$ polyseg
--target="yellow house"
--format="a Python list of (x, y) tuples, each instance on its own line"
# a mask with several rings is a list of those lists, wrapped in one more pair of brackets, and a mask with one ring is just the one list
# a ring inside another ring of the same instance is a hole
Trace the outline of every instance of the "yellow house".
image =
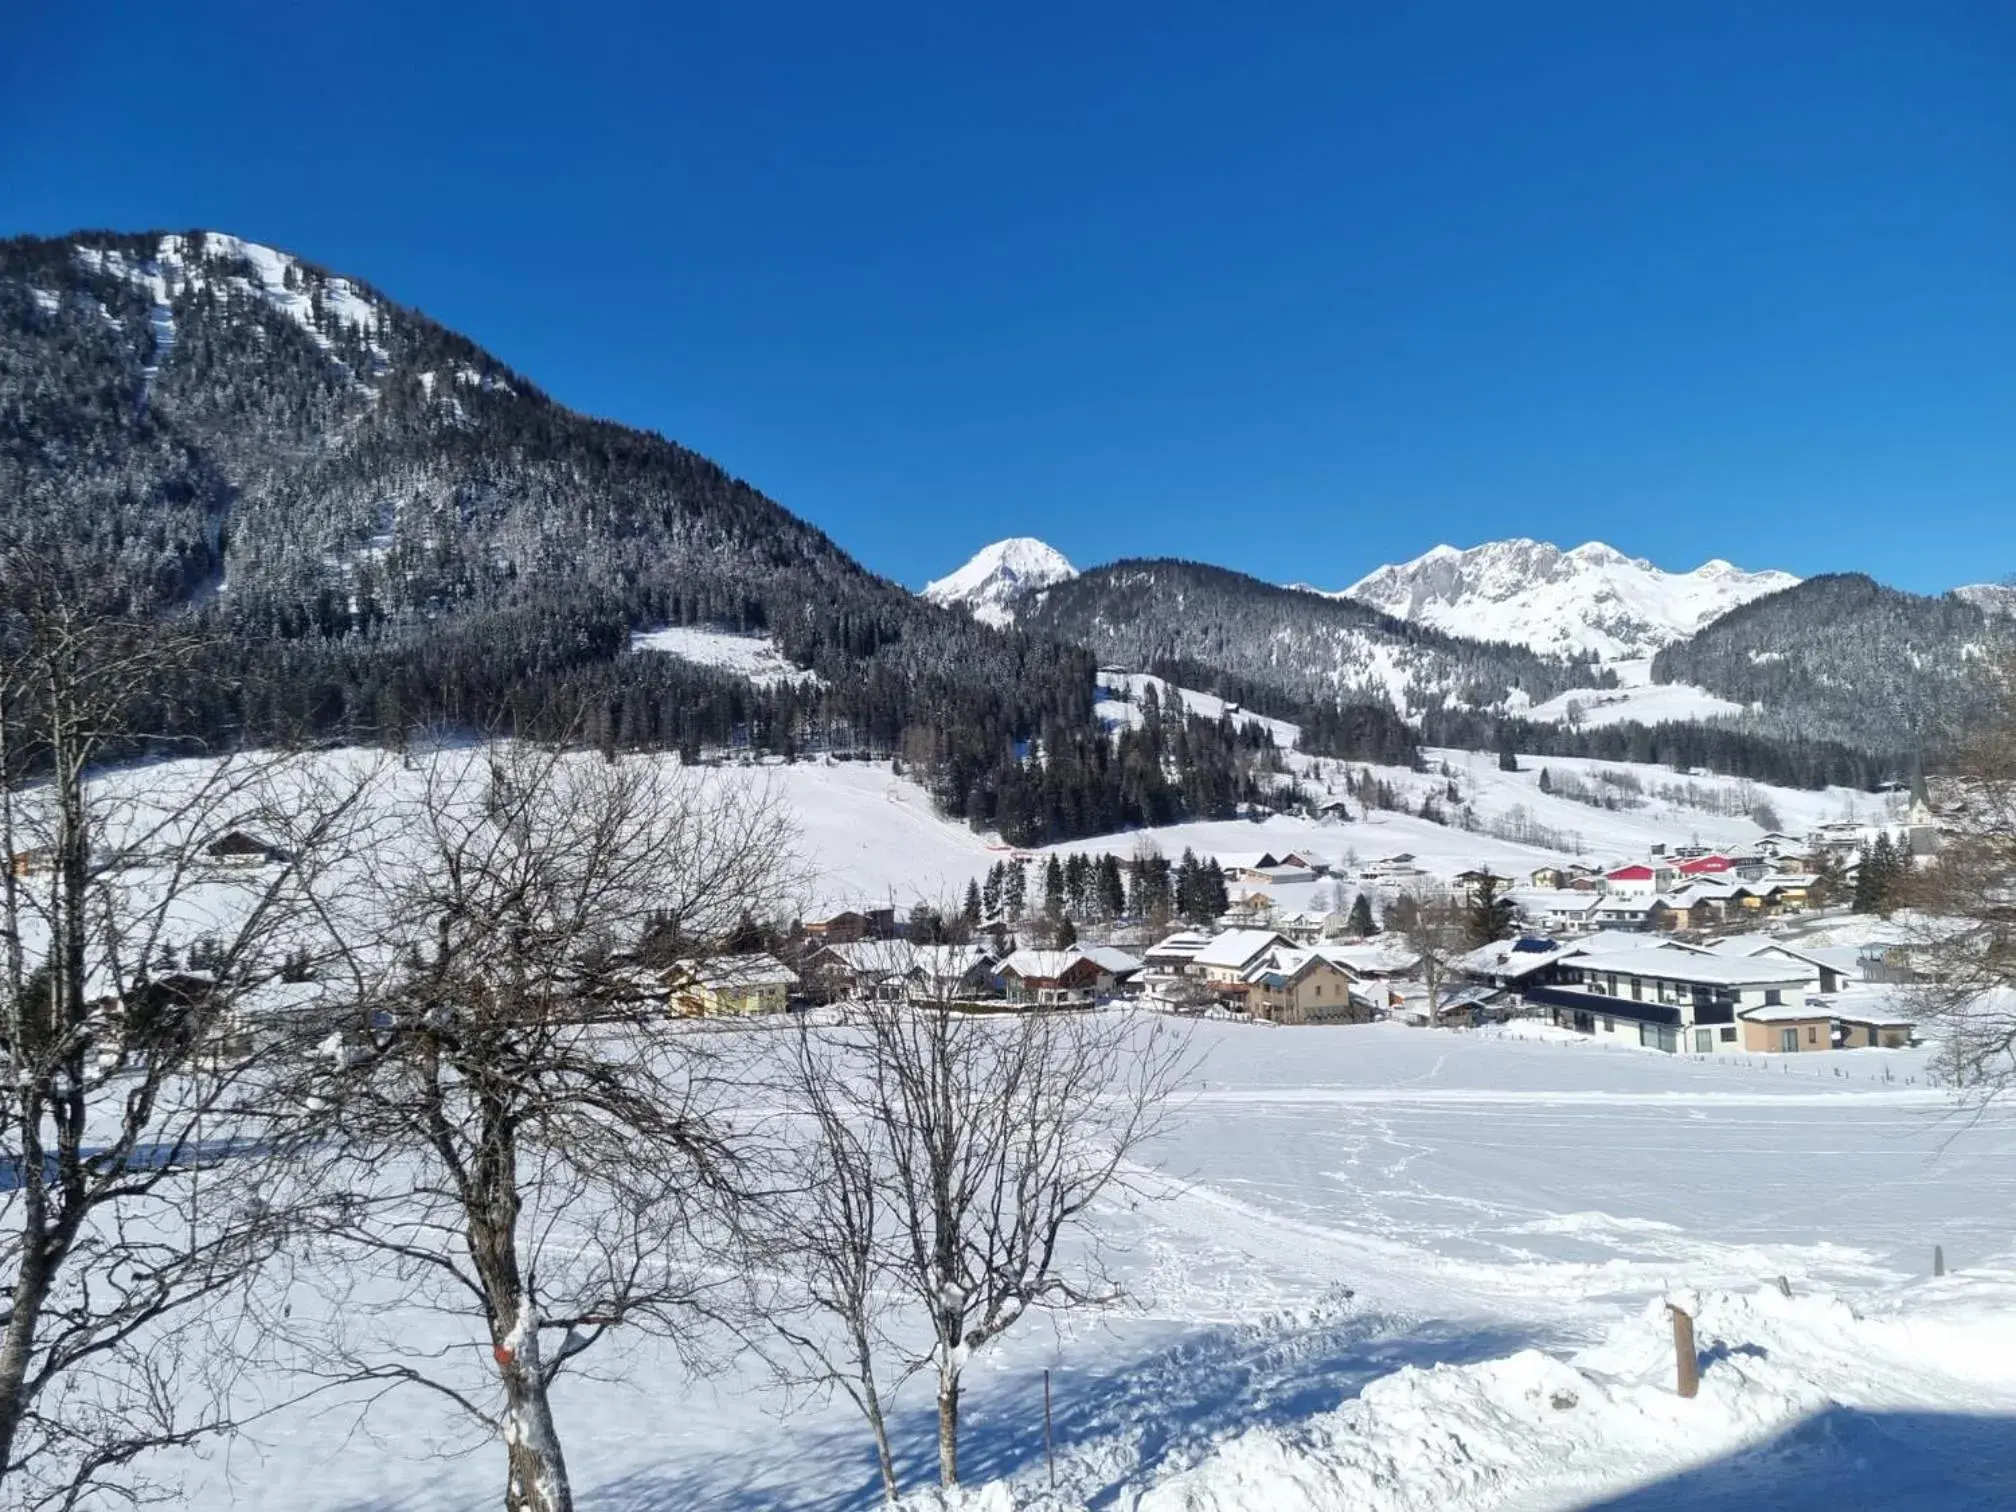
[(784, 1012), (787, 1006), (789, 990), (799, 982), (797, 974), (772, 955), (760, 952), (678, 963), (667, 973), (668, 1005), (672, 1012), (688, 1016), (726, 1016)]
[(1315, 951), (1295, 948), (1273, 949), (1245, 974), (1247, 1011), (1256, 1018), (1283, 1024), (1366, 1022), (1372, 1012), (1350, 997), (1351, 975)]

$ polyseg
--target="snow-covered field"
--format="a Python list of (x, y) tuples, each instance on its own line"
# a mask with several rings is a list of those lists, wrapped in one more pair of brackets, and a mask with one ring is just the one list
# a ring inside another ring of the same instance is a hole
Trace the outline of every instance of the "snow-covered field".
[[(1091, 1508), (1175, 1512), (1433, 1508), (1991, 1506), (2008, 1505), (2016, 1429), (2016, 1120), (1959, 1118), (1925, 1078), (1925, 1051), (1699, 1059), (1595, 1045), (1535, 1026), (1471, 1033), (1376, 1026), (1287, 1028), (1202, 1022), (1196, 1079), (1138, 1199), (1112, 1205), (1129, 1305), (1096, 1318), (1033, 1316), (977, 1360), (967, 1384), (969, 1512)], [(637, 1340), (560, 1385), (556, 1406), (583, 1505), (607, 1512), (779, 1512), (876, 1504), (868, 1444), (846, 1405), (787, 1396), (744, 1354), (697, 1378), (665, 1346)], [(1642, 806), (1611, 812), (1538, 791), (1541, 763), (1504, 773), (1490, 754), (1428, 751), (1426, 772), (1373, 769), (1409, 799), (1459, 788), (1477, 831), (1381, 809), (1342, 824), (1276, 816), (1075, 842), (1079, 849), (1241, 851), (1311, 847), (1335, 859), (1409, 852), (1438, 877), (1481, 862), (1513, 870), (1559, 852), (1490, 834), (1491, 823), (1521, 811), (1616, 856), (1657, 840), (1742, 841), (1759, 831), (1742, 809), (1766, 801), (1788, 829), (1883, 807), (1871, 794), (1797, 792), (1638, 768)], [(171, 1466), (190, 1505), (345, 1512), (440, 1512), (495, 1503), (499, 1453), (439, 1453), (468, 1442), (436, 1398), (392, 1394), (367, 1412), (336, 1398), (275, 1412), (226, 1445)], [(767, 784), (796, 814), (808, 903), (944, 901), (1004, 854), (990, 838), (936, 816), (923, 789), (875, 763), (811, 761), (711, 768), (699, 781)], [(1706, 1370), (1701, 1398), (1683, 1403), (1670, 1393), (1669, 1296), (1698, 1311)], [(917, 1381), (897, 1401), (897, 1434), (912, 1485), (928, 1479), (930, 1391)], [(321, 756), (332, 780), (364, 772), (396, 789), (424, 767), (342, 751)], [(113, 784), (159, 794), (197, 777), (196, 762), (118, 773)], [(1047, 1368), (1056, 1402), (1057, 1492), (1048, 1491), (1038, 1405)], [(467, 1349), (456, 1324), (416, 1315), (413, 1343)], [(1295, 756), (1305, 781), (1320, 786), (1346, 769)], [(1601, 763), (1548, 761), (1550, 771), (1594, 781)], [(1957, 1274), (1929, 1280), (1934, 1243)]]
[(670, 626), (632, 635), (631, 650), (662, 653), (693, 663), (717, 668), (741, 676), (759, 686), (816, 680), (815, 674), (792, 664), (778, 651), (771, 636), (738, 633), (699, 626)]
[[(1281, 1029), (1201, 1023), (1197, 1085), (1164, 1148), (1155, 1196), (1113, 1211), (1131, 1303), (1102, 1318), (1030, 1319), (969, 1375), (967, 1465), (976, 1509), (1135, 1508), (1164, 1512), (1430, 1508), (2006, 1506), (2016, 1449), (2016, 1127), (2001, 1119), (1961, 1126), (1921, 1079), (1921, 1052), (1702, 1061), (1532, 1037), (1370, 1027)], [(784, 1400), (745, 1359), (697, 1381), (648, 1345), (620, 1358), (608, 1379), (564, 1383), (557, 1405), (584, 1505), (608, 1512), (700, 1508), (745, 1512), (874, 1506), (873, 1468), (850, 1408)], [(290, 1410), (192, 1470), (191, 1505), (426, 1512), (494, 1502), (498, 1456), (427, 1457), (449, 1420), (426, 1398), (393, 1398), (358, 1424), (354, 1412)], [(1674, 1397), (1667, 1297), (1697, 1311), (1705, 1372), (1697, 1401)], [(930, 1444), (928, 1388), (919, 1382), (898, 1401), (898, 1435), (912, 1483), (923, 1482)], [(1057, 1492), (1048, 1492), (1039, 1413), (1045, 1368), (1056, 1400)], [(1934, 1242), (1957, 1273), (1928, 1279)]]

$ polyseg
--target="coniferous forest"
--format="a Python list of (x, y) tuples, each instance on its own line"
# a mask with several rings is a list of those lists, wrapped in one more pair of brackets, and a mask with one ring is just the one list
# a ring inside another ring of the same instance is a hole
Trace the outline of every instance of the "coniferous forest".
[[(602, 747), (896, 756), (945, 808), (1020, 845), (1285, 802), (1259, 727), (1158, 708), (1137, 725), (1111, 732), (1094, 714), (1096, 664), (1115, 660), (1302, 726), (1307, 751), (1379, 764), (1414, 762), (1419, 742), (1657, 761), (1797, 784), (1877, 782), (1928, 748), (1932, 710), (1843, 739), (1846, 709), (1804, 709), (1764, 725), (1559, 728), (1480, 711), (1602, 682), (1595, 667), (1427, 631), (1352, 603), (1181, 562), (1123, 562), (1050, 589), (1007, 629), (929, 603), (863, 569), (828, 537), (703, 457), (661, 437), (572, 413), (462, 337), (350, 280), (224, 237), (98, 234), (0, 242), (0, 543), (59, 561), (101, 595), (204, 637), (185, 686), (158, 689), (160, 734), (221, 747), (293, 737), (399, 743), (438, 730), (566, 737)], [(1747, 700), (1773, 678), (1843, 692), (1808, 663), (1829, 653), (1810, 644), (1792, 671), (1754, 655), (1756, 636), (1798, 639), (1783, 619), (1806, 600), (1884, 633), (1980, 635), (1979, 610), (1954, 627), (1882, 589), (1874, 616), (1854, 580), (1826, 581), (1749, 607), (1661, 659), (1666, 671)], [(688, 624), (764, 633), (803, 677), (762, 683), (631, 646), (637, 632)]]

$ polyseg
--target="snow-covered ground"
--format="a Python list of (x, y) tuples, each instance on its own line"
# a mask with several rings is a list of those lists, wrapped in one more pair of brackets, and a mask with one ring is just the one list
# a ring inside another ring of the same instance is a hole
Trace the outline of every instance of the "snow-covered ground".
[[(1207, 1022), (1196, 1025), (1198, 1070), (1140, 1198), (1113, 1205), (1128, 1306), (1099, 1318), (1035, 1316), (978, 1360), (969, 1381), (967, 1462), (975, 1507), (1207, 1512), (1580, 1507), (1855, 1506), (1861, 1463), (1884, 1507), (2004, 1506), (2016, 1432), (2016, 1121), (1959, 1118), (1925, 1077), (1925, 1050), (1693, 1058), (1596, 1045), (1533, 1025), (1471, 1034), (1376, 1026), (1286, 1028)], [(850, 1408), (786, 1397), (745, 1354), (696, 1380), (666, 1347), (638, 1340), (561, 1385), (556, 1405), (584, 1506), (607, 1512), (774, 1512), (874, 1505), (872, 1466)], [(172, 1465), (189, 1505), (342, 1512), (441, 1512), (495, 1502), (498, 1453), (435, 1454), (464, 1440), (433, 1397), (391, 1396), (366, 1414), (337, 1396), (275, 1413), (215, 1452)], [(696, 781), (766, 784), (795, 812), (808, 901), (947, 900), (1003, 853), (989, 838), (937, 816), (922, 788), (876, 764), (818, 761), (709, 768)], [(1524, 808), (1548, 824), (1578, 813), (1596, 843), (1619, 855), (1687, 828), (1716, 843), (1755, 835), (1746, 804), (1767, 800), (1791, 829), (1883, 803), (1867, 794), (1791, 792), (1636, 768), (1644, 806), (1613, 812), (1537, 791), (1541, 764), (1503, 773), (1492, 756), (1429, 751), (1427, 772), (1374, 769), (1410, 796), (1458, 787), (1482, 824)], [(1412, 852), (1435, 875), (1553, 855), (1545, 848), (1381, 810), (1348, 823), (1228, 821), (1076, 843), (1086, 849), (1317, 849), (1334, 858)], [(330, 751), (270, 783), (367, 778), (395, 794), (436, 760)], [(1697, 1309), (1707, 1375), (1697, 1402), (1671, 1396), (1667, 1297)], [(896, 1403), (907, 1475), (921, 1484), (930, 1447), (928, 1390), (916, 1382)], [(134, 767), (104, 781), (142, 804), (201, 780), (202, 762)], [(1053, 1371), (1060, 1483), (1049, 1499), (1038, 1416), (1043, 1370)], [(425, 1314), (409, 1322), (417, 1346), (474, 1349), (461, 1322)], [(198, 910), (234, 907), (223, 884), (192, 897)], [(1601, 763), (1547, 763), (1593, 785)], [(1958, 1273), (1927, 1280), (1934, 1243)]]
[(758, 686), (772, 686), (784, 682), (816, 681), (815, 674), (791, 664), (778, 650), (770, 636), (737, 633), (698, 626), (671, 626), (632, 635), (631, 650), (663, 653), (688, 662), (718, 668), (744, 677)]
[(1683, 722), (1720, 718), (1743, 713), (1743, 706), (1688, 684), (1648, 684), (1610, 689), (1573, 689), (1524, 711), (1527, 718), (1552, 723), (1570, 723), (1590, 728), (1629, 721), (1655, 725), (1663, 721)]
[[(966, 1459), (975, 1510), (1121, 1508), (1150, 1512), (1625, 1507), (2005, 1506), (2016, 1443), (2016, 1127), (2000, 1119), (1961, 1125), (1920, 1080), (1920, 1052), (1700, 1060), (1536, 1038), (1378, 1027), (1277, 1029), (1204, 1023), (1196, 1087), (1165, 1144), (1151, 1197), (1114, 1208), (1130, 1304), (1103, 1317), (1032, 1318), (969, 1373)], [(864, 1435), (843, 1405), (786, 1401), (745, 1358), (697, 1382), (654, 1346), (613, 1359), (609, 1379), (565, 1382), (556, 1403), (583, 1506), (607, 1512), (790, 1512), (877, 1504)], [(500, 1456), (430, 1457), (450, 1422), (430, 1399), (392, 1398), (358, 1425), (354, 1411), (289, 1409), (191, 1470), (190, 1505), (299, 1508), (306, 1512), (444, 1512), (494, 1501)], [(1673, 1396), (1669, 1297), (1698, 1313), (1704, 1386), (1692, 1403)], [(898, 1398), (896, 1433), (911, 1484), (922, 1484), (930, 1452), (929, 1389), (920, 1381)], [(1057, 1492), (1048, 1491), (1039, 1414), (1044, 1369), (1056, 1402)], [(1957, 1273), (1928, 1279), (1934, 1242)]]

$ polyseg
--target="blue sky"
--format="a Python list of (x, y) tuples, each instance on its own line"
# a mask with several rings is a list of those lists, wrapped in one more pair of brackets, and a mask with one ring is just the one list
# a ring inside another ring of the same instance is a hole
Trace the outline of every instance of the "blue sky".
[(1804, 572), (1857, 569), (1921, 590), (2016, 573), (2016, 11), (2001, 3), (1558, 4), (941, 6), (527, 4), (147, 7), (101, 2), (6, 7), (0, 18), (0, 230), (226, 228), (356, 275), (467, 333), (571, 406), (660, 430), (710, 455), (831, 533), (870, 567), (915, 585), (1002, 534), (1039, 534), (1081, 562), (1171, 553), (1330, 586), (1445, 540), (1601, 538), (1675, 568), (1713, 556)]

